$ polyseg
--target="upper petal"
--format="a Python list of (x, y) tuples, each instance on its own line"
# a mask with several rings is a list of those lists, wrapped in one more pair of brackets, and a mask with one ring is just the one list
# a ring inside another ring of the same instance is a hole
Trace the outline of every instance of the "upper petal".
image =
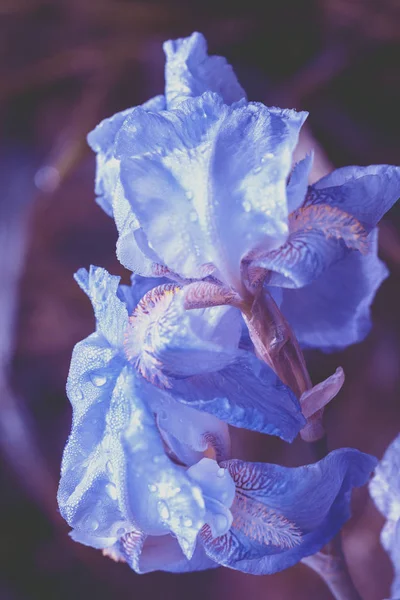
[(296, 468), (291, 468), (259, 463), (247, 463), (237, 460), (225, 462), (236, 484), (237, 496), (232, 508), (234, 518), (230, 533), (213, 540), (206, 528), (201, 531), (201, 538), (209, 557), (223, 565), (252, 574), (268, 574), (288, 568), (306, 556), (316, 552), (335, 536), (350, 515), (350, 498), (352, 488), (365, 484), (377, 461), (373, 457), (351, 449), (342, 449), (332, 452), (318, 463)]
[(207, 56), (207, 42), (201, 33), (195, 32), (190, 37), (166, 41), (163, 46), (166, 57), (165, 74), (165, 91), (168, 110), (174, 108), (186, 99), (202, 95), (205, 91), (217, 92), (223, 99), (226, 104), (231, 104), (242, 99), (246, 99), (245, 92), (239, 84), (232, 68), (222, 56)]
[(336, 206), (355, 217), (366, 229), (370, 230), (374, 228), (382, 217), (400, 197), (400, 167), (385, 165), (372, 165), (367, 167), (351, 166), (338, 169), (321, 179), (310, 187), (306, 202), (314, 204), (321, 203)]
[[(117, 138), (117, 153), (121, 161), (121, 179), (125, 193), (152, 247), (170, 269), (185, 277), (198, 277), (205, 262), (214, 264), (225, 282), (237, 288), (240, 284), (240, 262), (242, 257), (255, 247), (270, 249), (279, 246), (287, 236), (286, 179), (290, 169), (291, 155), (306, 114), (267, 108), (260, 104), (225, 106), (218, 96), (207, 93), (200, 97), (181, 104), (178, 110), (154, 114), (137, 109), (125, 122)], [(154, 151), (154, 139), (158, 139), (163, 150), (159, 153)]]
[(370, 307), (379, 287), (388, 275), (387, 268), (377, 255), (377, 230), (370, 234), (370, 250), (366, 255), (353, 251), (348, 251), (310, 284), (300, 289), (283, 289), (282, 311), (292, 327), (300, 343), (306, 346), (329, 350), (338, 349), (363, 340), (371, 328)]

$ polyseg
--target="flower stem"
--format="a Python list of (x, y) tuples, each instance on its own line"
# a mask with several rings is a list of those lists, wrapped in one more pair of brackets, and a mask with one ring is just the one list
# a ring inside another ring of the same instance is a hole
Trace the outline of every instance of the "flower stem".
[[(299, 399), (304, 392), (311, 389), (312, 385), (303, 354), (297, 339), (282, 313), (270, 294), (264, 288), (256, 296), (248, 314), (244, 313), (244, 317), (248, 326), (250, 335), (258, 355), (263, 360), (271, 367), (283, 382), (290, 387)], [(320, 552), (302, 561), (309, 566), (320, 575), (337, 600), (361, 600), (351, 578), (342, 549), (340, 533), (325, 548), (326, 553)], [(314, 414), (314, 422), (310, 419), (305, 429), (310, 434), (302, 438), (311, 444), (317, 461), (328, 454), (326, 435), (322, 425), (322, 410)]]

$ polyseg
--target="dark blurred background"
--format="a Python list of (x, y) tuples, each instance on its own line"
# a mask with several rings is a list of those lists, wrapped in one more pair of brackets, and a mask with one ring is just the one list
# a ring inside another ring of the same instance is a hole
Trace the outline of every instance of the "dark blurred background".
[[(62, 450), (70, 428), (71, 410), (64, 392), (72, 346), (94, 329), (90, 305), (71, 277), (80, 266), (101, 265), (128, 278), (114, 256), (116, 234), (113, 223), (94, 202), (94, 157), (86, 146), (85, 135), (100, 119), (126, 107), (140, 103), (163, 91), (163, 40), (202, 31), (208, 39), (210, 52), (224, 55), (232, 63), (251, 100), (311, 111), (301, 149), (317, 148), (315, 177), (345, 164), (400, 163), (399, 139), (400, 73), (399, 67), (400, 9), (399, 0), (247, 0), (234, 7), (232, 0), (157, 0), (0, 0), (0, 294), (0, 600), (141, 599), (192, 600), (228, 597), (232, 600), (330, 600), (330, 594), (315, 574), (302, 564), (275, 576), (253, 577), (224, 569), (189, 575), (152, 574), (138, 577), (126, 566), (102, 557), (100, 552), (73, 543), (59, 514), (55, 498)], [(310, 353), (307, 357), (315, 383), (332, 373), (340, 363), (348, 376), (343, 390), (326, 412), (329, 449), (349, 445), (380, 456), (400, 429), (400, 323), (399, 319), (400, 207), (394, 207), (381, 224), (380, 251), (392, 274), (379, 291), (373, 307), (374, 329), (366, 341), (339, 354)], [(365, 600), (381, 600), (388, 596), (392, 567), (378, 541), (383, 522), (364, 488), (354, 495), (354, 517), (344, 530), (344, 547), (355, 582)], [(312, 460), (304, 443), (296, 442), (291, 446), (269, 437), (235, 431), (236, 456), (297, 466)]]

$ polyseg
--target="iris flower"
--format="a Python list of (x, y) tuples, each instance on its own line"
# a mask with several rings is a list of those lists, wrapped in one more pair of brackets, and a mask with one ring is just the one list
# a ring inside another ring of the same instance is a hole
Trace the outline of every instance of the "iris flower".
[[(264, 430), (290, 440), (305, 423), (293, 394), (278, 381), (275, 374), (249, 352), (239, 349), (240, 327), (233, 333), (232, 307), (224, 307), (184, 312), (176, 284), (162, 284), (152, 288), (157, 281), (134, 277), (132, 287), (118, 286), (119, 278), (110, 276), (105, 270), (92, 267), (89, 273), (82, 269), (77, 274), (78, 282), (91, 299), (96, 317), (96, 332), (75, 346), (66, 390), (73, 408), (72, 430), (64, 454), (58, 500), (62, 515), (73, 528), (71, 535), (75, 541), (97, 548), (118, 560), (124, 560), (138, 572), (160, 569), (175, 571), (197, 570), (222, 565), (252, 573), (270, 573), (286, 568), (318, 550), (335, 535), (348, 517), (351, 488), (365, 484), (376, 460), (355, 450), (344, 449), (333, 452), (319, 463), (293, 469), (272, 465), (231, 460), (229, 434), (226, 426), (217, 416), (237, 425), (250, 427), (257, 421), (265, 423)], [(240, 406), (244, 380), (249, 390), (249, 408)], [(251, 402), (263, 391), (264, 403)], [(155, 377), (152, 384), (148, 379), (150, 372)]]
[(369, 485), (370, 493), (377, 507), (380, 511), (387, 519), (381, 533), (381, 541), (383, 546), (388, 553), (392, 560), (395, 573), (391, 591), (391, 597), (396, 600), (400, 597), (400, 434), (389, 446), (376, 469), (375, 474)]
[[(131, 108), (103, 121), (88, 136), (89, 143), (97, 155), (97, 192), (100, 204), (115, 220), (119, 234), (117, 253), (119, 260), (133, 272), (149, 277), (163, 275), (191, 287), (188, 309), (217, 305), (233, 305), (241, 310), (257, 353), (300, 398), (312, 388), (300, 346), (334, 350), (362, 340), (370, 329), (370, 306), (378, 288), (387, 275), (387, 269), (377, 256), (377, 222), (399, 197), (400, 169), (391, 166), (351, 167), (339, 169), (308, 187), (312, 155), (307, 156), (294, 167), (292, 157), (306, 113), (287, 109), (269, 108), (260, 103), (248, 101), (231, 67), (222, 57), (208, 56), (204, 36), (195, 32), (190, 37), (166, 42), (165, 93), (138, 107)], [(313, 440), (322, 434), (322, 424), (317, 424), (309, 435)], [(315, 395), (315, 408), (324, 402)]]

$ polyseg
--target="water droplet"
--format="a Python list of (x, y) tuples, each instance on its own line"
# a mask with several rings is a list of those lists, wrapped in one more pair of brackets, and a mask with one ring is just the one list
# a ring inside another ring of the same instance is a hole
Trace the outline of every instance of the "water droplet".
[(108, 483), (106, 486), (106, 491), (112, 500), (116, 500), (118, 496), (118, 495), (116, 487), (113, 483)]
[(111, 461), (107, 461), (106, 465), (106, 469), (110, 476), (111, 475), (114, 473), (114, 469)]
[(191, 222), (196, 222), (198, 220), (198, 216), (196, 212), (195, 211), (191, 211), (189, 217)]
[(78, 387), (75, 392), (76, 399), (78, 400), (82, 400), (84, 397), (84, 395), (82, 389), (79, 387)]
[(225, 469), (223, 468), (219, 468), (217, 472), (217, 477), (221, 478), (224, 477), (225, 473)]
[(226, 528), (228, 524), (228, 521), (225, 515), (219, 514), (214, 517), (215, 528), (220, 535), (222, 534), (218, 532), (223, 532)]
[(194, 196), (192, 190), (191, 192), (190, 190), (186, 192), (186, 196), (188, 200), (192, 200)]
[(99, 387), (100, 387), (104, 386), (107, 381), (107, 377), (105, 375), (93, 373), (93, 374), (90, 375), (90, 378), (94, 386)]
[(154, 484), (149, 484), (148, 487), (149, 491), (153, 493), (157, 491), (157, 486)]
[(248, 201), (244, 201), (243, 204), (242, 204), (245, 211), (246, 212), (250, 212), (251, 210), (251, 203)]
[(274, 158), (274, 154), (270, 152), (267, 152), (261, 159), (261, 163), (263, 163), (270, 159)]
[(126, 530), (126, 529), (122, 527), (123, 528), (119, 528), (116, 533), (117, 533), (118, 536), (121, 536), (125, 534)]
[(89, 516), (87, 520), (87, 523), (88, 527), (94, 531), (96, 531), (97, 530), (99, 526), (99, 522), (93, 516)]
[(158, 503), (158, 511), (160, 515), (160, 517), (164, 520), (168, 520), (170, 516), (170, 513), (168, 508), (165, 502), (162, 501)]
[(183, 522), (183, 525), (186, 527), (191, 527), (193, 524), (193, 522), (191, 518), (187, 517), (186, 517)]
[(260, 166), (258, 166), (254, 168), (253, 171), (254, 174), (258, 174), (260, 171), (261, 173), (262, 167)]

